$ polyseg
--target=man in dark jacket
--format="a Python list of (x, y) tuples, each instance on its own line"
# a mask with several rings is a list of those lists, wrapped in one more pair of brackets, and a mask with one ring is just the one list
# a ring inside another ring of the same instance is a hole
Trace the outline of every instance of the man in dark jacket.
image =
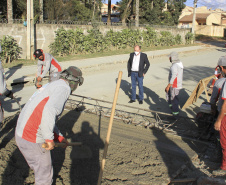
[(131, 76), (132, 92), (131, 100), (128, 102), (131, 103), (135, 102), (136, 98), (136, 82), (138, 82), (139, 92), (139, 104), (143, 104), (143, 80), (144, 76), (148, 70), (150, 64), (146, 54), (139, 51), (141, 51), (141, 47), (137, 45), (134, 48), (134, 52), (130, 54), (130, 58), (129, 58), (127, 67), (128, 71), (128, 77), (130, 77)]

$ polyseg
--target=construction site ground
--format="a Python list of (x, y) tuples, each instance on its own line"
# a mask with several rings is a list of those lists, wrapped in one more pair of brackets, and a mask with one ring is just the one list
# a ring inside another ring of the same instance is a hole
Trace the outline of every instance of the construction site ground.
[[(134, 184), (145, 185), (154, 184), (152, 185), (168, 184), (174, 179), (181, 177), (182, 179), (200, 179), (200, 177), (212, 177), (211, 172), (216, 167), (216, 164), (209, 166), (209, 163), (199, 159), (198, 155), (204, 152), (207, 145), (202, 143), (176, 137), (170, 134), (166, 134), (156, 129), (147, 129), (143, 127), (125, 124), (121, 121), (114, 121), (105, 167), (103, 175), (102, 184), (109, 185), (116, 185), (123, 184), (130, 185)], [(52, 151), (54, 171), (54, 179), (56, 184), (61, 185), (93, 185), (97, 184), (98, 177), (109, 120), (108, 118), (82, 112), (72, 110), (70, 111), (65, 111), (58, 123), (59, 128), (69, 141), (76, 142), (82, 142), (83, 146), (69, 147), (66, 150), (62, 148), (56, 148)], [(5, 125), (1, 133), (0, 171), (1, 175), (0, 180), (1, 184), (7, 185), (24, 184), (34, 184), (34, 173), (29, 168), (26, 162), (17, 147), (14, 139), (14, 135), (17, 115), (7, 118)], [(195, 180), (192, 184), (197, 184)]]
[[(153, 184), (226, 184), (224, 176), (214, 177), (212, 171), (219, 168), (220, 163), (210, 162), (207, 152), (212, 147), (211, 141), (198, 141), (196, 137), (189, 137), (188, 132), (186, 137), (182, 137), (181, 131), (183, 130), (198, 133), (196, 123), (190, 120), (180, 119), (173, 126), (173, 134), (162, 131), (163, 123), (160, 128), (156, 127), (147, 127), (144, 125), (134, 124), (120, 120), (114, 120), (113, 127), (102, 183), (107, 185), (130, 184), (146, 185)], [(109, 101), (113, 100), (118, 74), (119, 71), (123, 71), (123, 76), (119, 92), (118, 103), (127, 105), (130, 98), (130, 78), (127, 77), (126, 61), (123, 57), (117, 56), (115, 60), (107, 58), (98, 60), (96, 59), (88, 65), (89, 61), (71, 61), (63, 63), (63, 67), (74, 65), (82, 68), (85, 80), (83, 85), (76, 90), (74, 94), (87, 97), (92, 97), (85, 99), (80, 97), (72, 96), (69, 98), (75, 101), (74, 105), (70, 108), (70, 102), (67, 107), (58, 123), (61, 132), (71, 141), (82, 141), (83, 146), (69, 147), (66, 150), (59, 148), (54, 149), (53, 153), (55, 174), (54, 173), (55, 184), (93, 185), (98, 183), (97, 182), (109, 118), (100, 115), (102, 107), (106, 105), (98, 100)], [(34, 184), (34, 174), (28, 167), (17, 147), (14, 138), (15, 127), (19, 109), (17, 104), (12, 100), (6, 98), (2, 98), (2, 103), (5, 110), (5, 120), (3, 129), (0, 135), (0, 169), (1, 177), (0, 181), (3, 185), (8, 184)], [(168, 82), (168, 72), (170, 65), (167, 55), (173, 50), (167, 50), (158, 55), (153, 55), (149, 56), (150, 62), (150, 68), (144, 79), (144, 104), (141, 105), (136, 102), (132, 104), (133, 108), (129, 108), (121, 106), (117, 106), (118, 112), (126, 111), (144, 115), (144, 117), (137, 119), (148, 119), (155, 116), (151, 113), (139, 110), (144, 109), (170, 114), (170, 110), (165, 99), (165, 94), (164, 90)], [(184, 65), (184, 88), (180, 93), (180, 105), (181, 108), (199, 81), (203, 78), (213, 75), (219, 57), (225, 55), (226, 50), (223, 43), (210, 43), (191, 49), (180, 49), (179, 54), (180, 58)], [(35, 66), (27, 67), (22, 66), (18, 68), (6, 69), (6, 77), (8, 80), (8, 89), (11, 83), (21, 83), (16, 85), (12, 86), (12, 90), (17, 97), (22, 106), (27, 102), (29, 98), (35, 91), (33, 80), (37, 69)], [(195, 104), (180, 112), (180, 116), (188, 118), (194, 118), (202, 102), (206, 100), (204, 93)], [(77, 104), (84, 106), (84, 109), (79, 106), (79, 111), (75, 111)], [(167, 124), (173, 123), (169, 116)], [(17, 81), (21, 75), (23, 80)], [(92, 98), (98, 99), (93, 101)], [(98, 113), (93, 114), (87, 112)]]

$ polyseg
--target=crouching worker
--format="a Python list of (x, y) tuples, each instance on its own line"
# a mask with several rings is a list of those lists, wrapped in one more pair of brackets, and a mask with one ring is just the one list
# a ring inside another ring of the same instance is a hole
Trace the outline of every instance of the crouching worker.
[[(226, 115), (225, 117), (226, 111), (226, 86), (225, 81), (224, 83), (221, 90), (219, 98), (218, 105), (219, 114), (216, 121), (214, 125), (215, 130), (219, 131), (220, 135), (220, 141), (222, 149), (222, 159), (221, 168), (218, 170), (213, 171), (213, 175), (226, 175)], [(226, 56), (222, 57), (221, 57), (218, 62), (218, 65), (224, 78), (226, 77)]]
[[(78, 85), (82, 85), (83, 81), (82, 72), (77, 68), (72, 66), (65, 70), (60, 73), (60, 79), (45, 85), (40, 89), (31, 97), (22, 110), (17, 121), (17, 124), (15, 133), (15, 137), (17, 145), (27, 162), (31, 169), (34, 170), (35, 178), (35, 185), (51, 185), (53, 180), (53, 170), (50, 152), (53, 148), (54, 150), (55, 142), (61, 142), (68, 143), (67, 139), (63, 137), (63, 136), (58, 129), (55, 122), (58, 117), (62, 112), (65, 104), (71, 93), (76, 89)], [(48, 148), (42, 148), (42, 143), (48, 143)]]
[[(0, 73), (0, 94), (1, 96), (5, 96), (11, 98), (11, 99), (15, 98), (13, 96), (13, 92), (7, 89), (6, 84), (6, 83), (3, 72), (4, 72), (4, 71), (1, 64), (0, 65), (0, 70), (1, 68)], [(2, 128), (2, 123), (4, 119), (4, 112), (0, 101), (0, 131)]]
[[(36, 81), (36, 87), (39, 88), (43, 86), (40, 83), (45, 75), (49, 72), (49, 82), (60, 79), (59, 78), (59, 72), (63, 71), (62, 70), (62, 68), (58, 61), (50, 54), (48, 53), (43, 53), (43, 51), (42, 49), (38, 49), (34, 52), (33, 56), (34, 54), (35, 59), (38, 58), (38, 69)], [(45, 69), (43, 71), (43, 69), (45, 65)]]

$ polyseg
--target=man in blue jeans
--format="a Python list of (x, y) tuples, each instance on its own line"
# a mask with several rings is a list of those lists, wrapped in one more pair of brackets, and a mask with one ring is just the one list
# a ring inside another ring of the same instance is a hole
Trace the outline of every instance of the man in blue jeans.
[(134, 52), (130, 54), (130, 58), (129, 58), (127, 67), (128, 71), (128, 77), (132, 76), (131, 77), (132, 89), (132, 93), (131, 100), (128, 102), (131, 103), (135, 102), (136, 98), (136, 82), (138, 82), (139, 92), (139, 104), (143, 104), (143, 98), (144, 100), (143, 93), (143, 80), (144, 76), (147, 72), (150, 65), (149, 61), (146, 54), (141, 52), (141, 47), (137, 45), (134, 48)]

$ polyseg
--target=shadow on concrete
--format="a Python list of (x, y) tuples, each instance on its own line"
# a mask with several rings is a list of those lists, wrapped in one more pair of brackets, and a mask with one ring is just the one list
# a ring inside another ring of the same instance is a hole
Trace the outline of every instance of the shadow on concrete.
[[(129, 98), (131, 98), (131, 83), (130, 83), (127, 81), (122, 79), (121, 82), (121, 83), (120, 87)], [(116, 84), (118, 79), (119, 78), (116, 78)]]
[[(73, 132), (73, 128), (80, 116), (81, 112), (79, 111), (71, 110), (61, 117), (59, 121), (57, 122), (57, 126), (63, 135), (66, 139), (71, 139), (75, 133)], [(59, 175), (59, 171), (60, 172), (63, 165), (63, 163), (65, 159), (65, 149), (63, 148), (55, 148), (52, 152), (51, 154), (53, 163), (54, 172), (53, 181), (53, 185), (56, 184), (56, 179), (61, 178)]]
[(5, 77), (7, 81), (10, 77), (12, 77), (15, 72), (21, 68), (22, 68), (23, 64), (18, 64), (18, 65), (8, 68), (9, 69), (6, 73), (5, 71)]
[(226, 49), (215, 49), (218, 51), (222, 52), (226, 52)]
[[(0, 96), (0, 100), (2, 104), (2, 106), (4, 110), (4, 111), (11, 112), (16, 112), (20, 110), (19, 106), (17, 104), (16, 108), (13, 108), (12, 106), (13, 102), (15, 105), (16, 101), (14, 100), (9, 99), (11, 98)], [(17, 98), (17, 99), (20, 103), (21, 99), (21, 97)], [(20, 106), (23, 107), (23, 105)]]
[(222, 48), (226, 48), (225, 47), (226, 40), (224, 41), (197, 41), (195, 42), (209, 45), (218, 47)]
[[(200, 66), (191, 66), (193, 67), (188, 67), (184, 68), (183, 75), (183, 81), (190, 81), (188, 80), (199, 82), (201, 79), (214, 75), (214, 73), (215, 69), (210, 67)], [(169, 68), (163, 68), (168, 72), (169, 72)], [(166, 79), (167, 84), (168, 83), (168, 79)], [(198, 60), (197, 63), (199, 62)]]
[[(168, 174), (170, 178), (175, 178), (176, 176), (176, 171), (181, 170), (182, 171), (181, 167), (185, 164), (186, 164), (187, 168), (189, 168), (194, 171), (195, 167), (192, 163), (192, 158), (195, 156), (193, 152), (186, 151), (179, 146), (173, 141), (163, 133), (160, 131), (155, 129), (151, 129), (153, 130), (153, 134), (156, 138), (155, 144), (168, 170)], [(193, 147), (193, 150), (196, 152), (194, 153), (199, 153), (201, 148)], [(201, 171), (197, 170), (197, 177), (202, 176), (203, 174)], [(186, 141), (185, 142), (185, 143), (190, 144), (190, 142)], [(176, 169), (178, 170), (175, 171), (175, 168)], [(171, 155), (168, 154), (172, 153), (171, 154)]]
[(13, 151), (11, 151), (12, 149), (5, 151), (5, 148), (7, 144), (11, 141), (11, 142), (15, 135), (15, 129), (19, 113), (18, 113), (13, 116), (7, 118), (4, 125), (3, 129), (0, 133), (1, 141), (2, 139), (0, 146), (2, 155), (6, 157), (7, 162), (8, 162), (3, 174), (2, 175), (2, 184), (25, 184), (26, 179), (29, 175), (29, 167), (23, 156), (17, 147), (14, 148), (17, 148)]
[[(61, 131), (61, 132), (66, 138), (71, 140), (71, 142), (82, 142), (82, 146), (76, 146), (72, 147), (72, 150), (70, 156), (71, 160), (70, 169), (70, 184), (97, 184), (99, 173), (100, 168), (100, 164), (99, 157), (100, 149), (104, 147), (104, 143), (100, 137), (100, 127), (98, 129), (98, 133), (95, 133), (90, 123), (86, 121), (82, 121), (80, 132), (75, 133), (73, 129), (81, 114), (81, 111), (70, 111), (61, 118), (58, 123), (58, 127)], [(59, 174), (65, 159), (65, 149), (58, 148), (53, 151), (54, 158), (57, 158), (57, 161), (54, 160), (54, 171), (55, 169), (54, 181), (56, 184), (56, 180), (61, 178)], [(99, 127), (101, 126), (101, 115), (99, 118)]]
[(83, 143), (82, 146), (73, 147), (71, 154), (72, 165), (71, 166), (71, 184), (97, 184), (100, 168), (100, 159), (99, 152), (100, 154), (100, 149), (104, 148), (104, 143), (98, 134), (94, 132), (94, 131), (90, 123), (86, 121), (83, 121), (81, 127), (81, 131), (73, 136), (72, 141), (78, 141)]

